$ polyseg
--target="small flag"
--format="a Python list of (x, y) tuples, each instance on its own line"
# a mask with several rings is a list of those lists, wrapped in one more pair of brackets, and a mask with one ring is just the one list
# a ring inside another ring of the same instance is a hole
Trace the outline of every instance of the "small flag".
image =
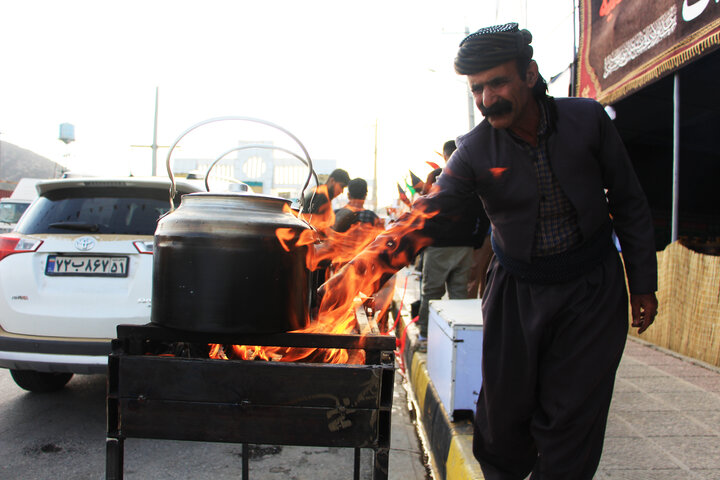
[(397, 187), (400, 200), (409, 207), (411, 206), (411, 203), (407, 196), (405, 192), (402, 188), (399, 183), (397, 183)]
[(412, 195), (415, 195), (417, 193), (414, 188), (410, 185), (406, 179), (405, 180), (405, 184), (408, 189)]
[(440, 166), (439, 165), (435, 163), (430, 161), (426, 161), (427, 164), (430, 165), (433, 170), (440, 168)]
[(410, 173), (412, 185), (414, 190), (417, 191), (422, 191), (422, 190), (424, 186), (424, 182), (411, 171), (409, 171)]

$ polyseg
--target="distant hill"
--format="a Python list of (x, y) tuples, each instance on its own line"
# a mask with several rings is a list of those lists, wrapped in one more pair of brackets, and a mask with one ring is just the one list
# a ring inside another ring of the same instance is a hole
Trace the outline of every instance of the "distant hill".
[(64, 170), (62, 166), (53, 161), (26, 149), (22, 148), (10, 143), (0, 141), (0, 189), (5, 190), (13, 190), (18, 181), (22, 178), (28, 177), (33, 178), (55, 178), (60, 176)]

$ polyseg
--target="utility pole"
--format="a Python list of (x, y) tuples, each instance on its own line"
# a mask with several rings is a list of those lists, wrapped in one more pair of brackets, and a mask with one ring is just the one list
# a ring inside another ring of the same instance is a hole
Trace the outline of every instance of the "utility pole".
[(152, 168), (151, 172), (152, 176), (156, 175), (157, 167), (157, 147), (158, 149), (157, 140), (157, 128), (158, 120), (159, 88), (157, 85), (156, 88), (155, 102), (154, 121), (153, 135), (152, 152)]
[(376, 117), (375, 128), (375, 135), (374, 158), (374, 162), (373, 185), (373, 207), (374, 211), (378, 211), (378, 193), (377, 161), (377, 148), (378, 140), (377, 142), (378, 134), (378, 120)]
[(147, 148), (151, 148), (152, 152), (151, 176), (155, 176), (157, 172), (157, 152), (158, 148), (169, 148), (169, 146), (159, 146), (157, 143), (158, 110), (159, 102), (159, 87), (156, 87), (155, 104), (154, 117), (153, 136), (153, 140), (151, 145), (131, 145), (131, 147)]

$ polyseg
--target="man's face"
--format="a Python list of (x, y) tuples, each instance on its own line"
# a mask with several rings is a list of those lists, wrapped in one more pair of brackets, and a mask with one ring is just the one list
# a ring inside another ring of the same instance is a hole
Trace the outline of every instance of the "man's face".
[(333, 199), (338, 196), (342, 193), (346, 186), (345, 184), (337, 181), (333, 178), (329, 178), (326, 184), (328, 188), (328, 193), (331, 199)]
[(516, 60), (511, 60), (500, 65), (478, 73), (467, 76), (468, 80), (476, 105), (494, 128), (505, 129), (515, 126), (523, 114), (527, 104), (532, 98), (531, 90), (537, 80), (537, 65), (533, 60), (528, 67), (526, 78), (521, 78), (519, 74)]

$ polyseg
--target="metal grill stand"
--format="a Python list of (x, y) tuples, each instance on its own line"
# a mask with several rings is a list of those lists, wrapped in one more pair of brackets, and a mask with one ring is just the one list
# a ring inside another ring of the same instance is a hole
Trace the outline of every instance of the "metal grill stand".
[[(237, 443), (243, 444), (243, 480), (247, 480), (249, 473), (248, 444), (322, 446), (355, 448), (354, 480), (359, 480), (360, 448), (373, 449), (373, 480), (386, 480), (388, 476), (391, 418), (394, 381), (394, 337), (379, 335), (343, 335), (290, 333), (266, 335), (239, 335), (184, 332), (149, 324), (142, 326), (120, 325), (109, 360), (107, 407), (106, 480), (123, 479), (124, 442), (125, 438), (144, 438)], [(352, 351), (365, 350), (365, 365), (222, 360), (203, 358), (185, 358), (157, 355), (158, 346), (179, 342), (197, 344), (252, 345), (309, 348), (343, 348)]]

